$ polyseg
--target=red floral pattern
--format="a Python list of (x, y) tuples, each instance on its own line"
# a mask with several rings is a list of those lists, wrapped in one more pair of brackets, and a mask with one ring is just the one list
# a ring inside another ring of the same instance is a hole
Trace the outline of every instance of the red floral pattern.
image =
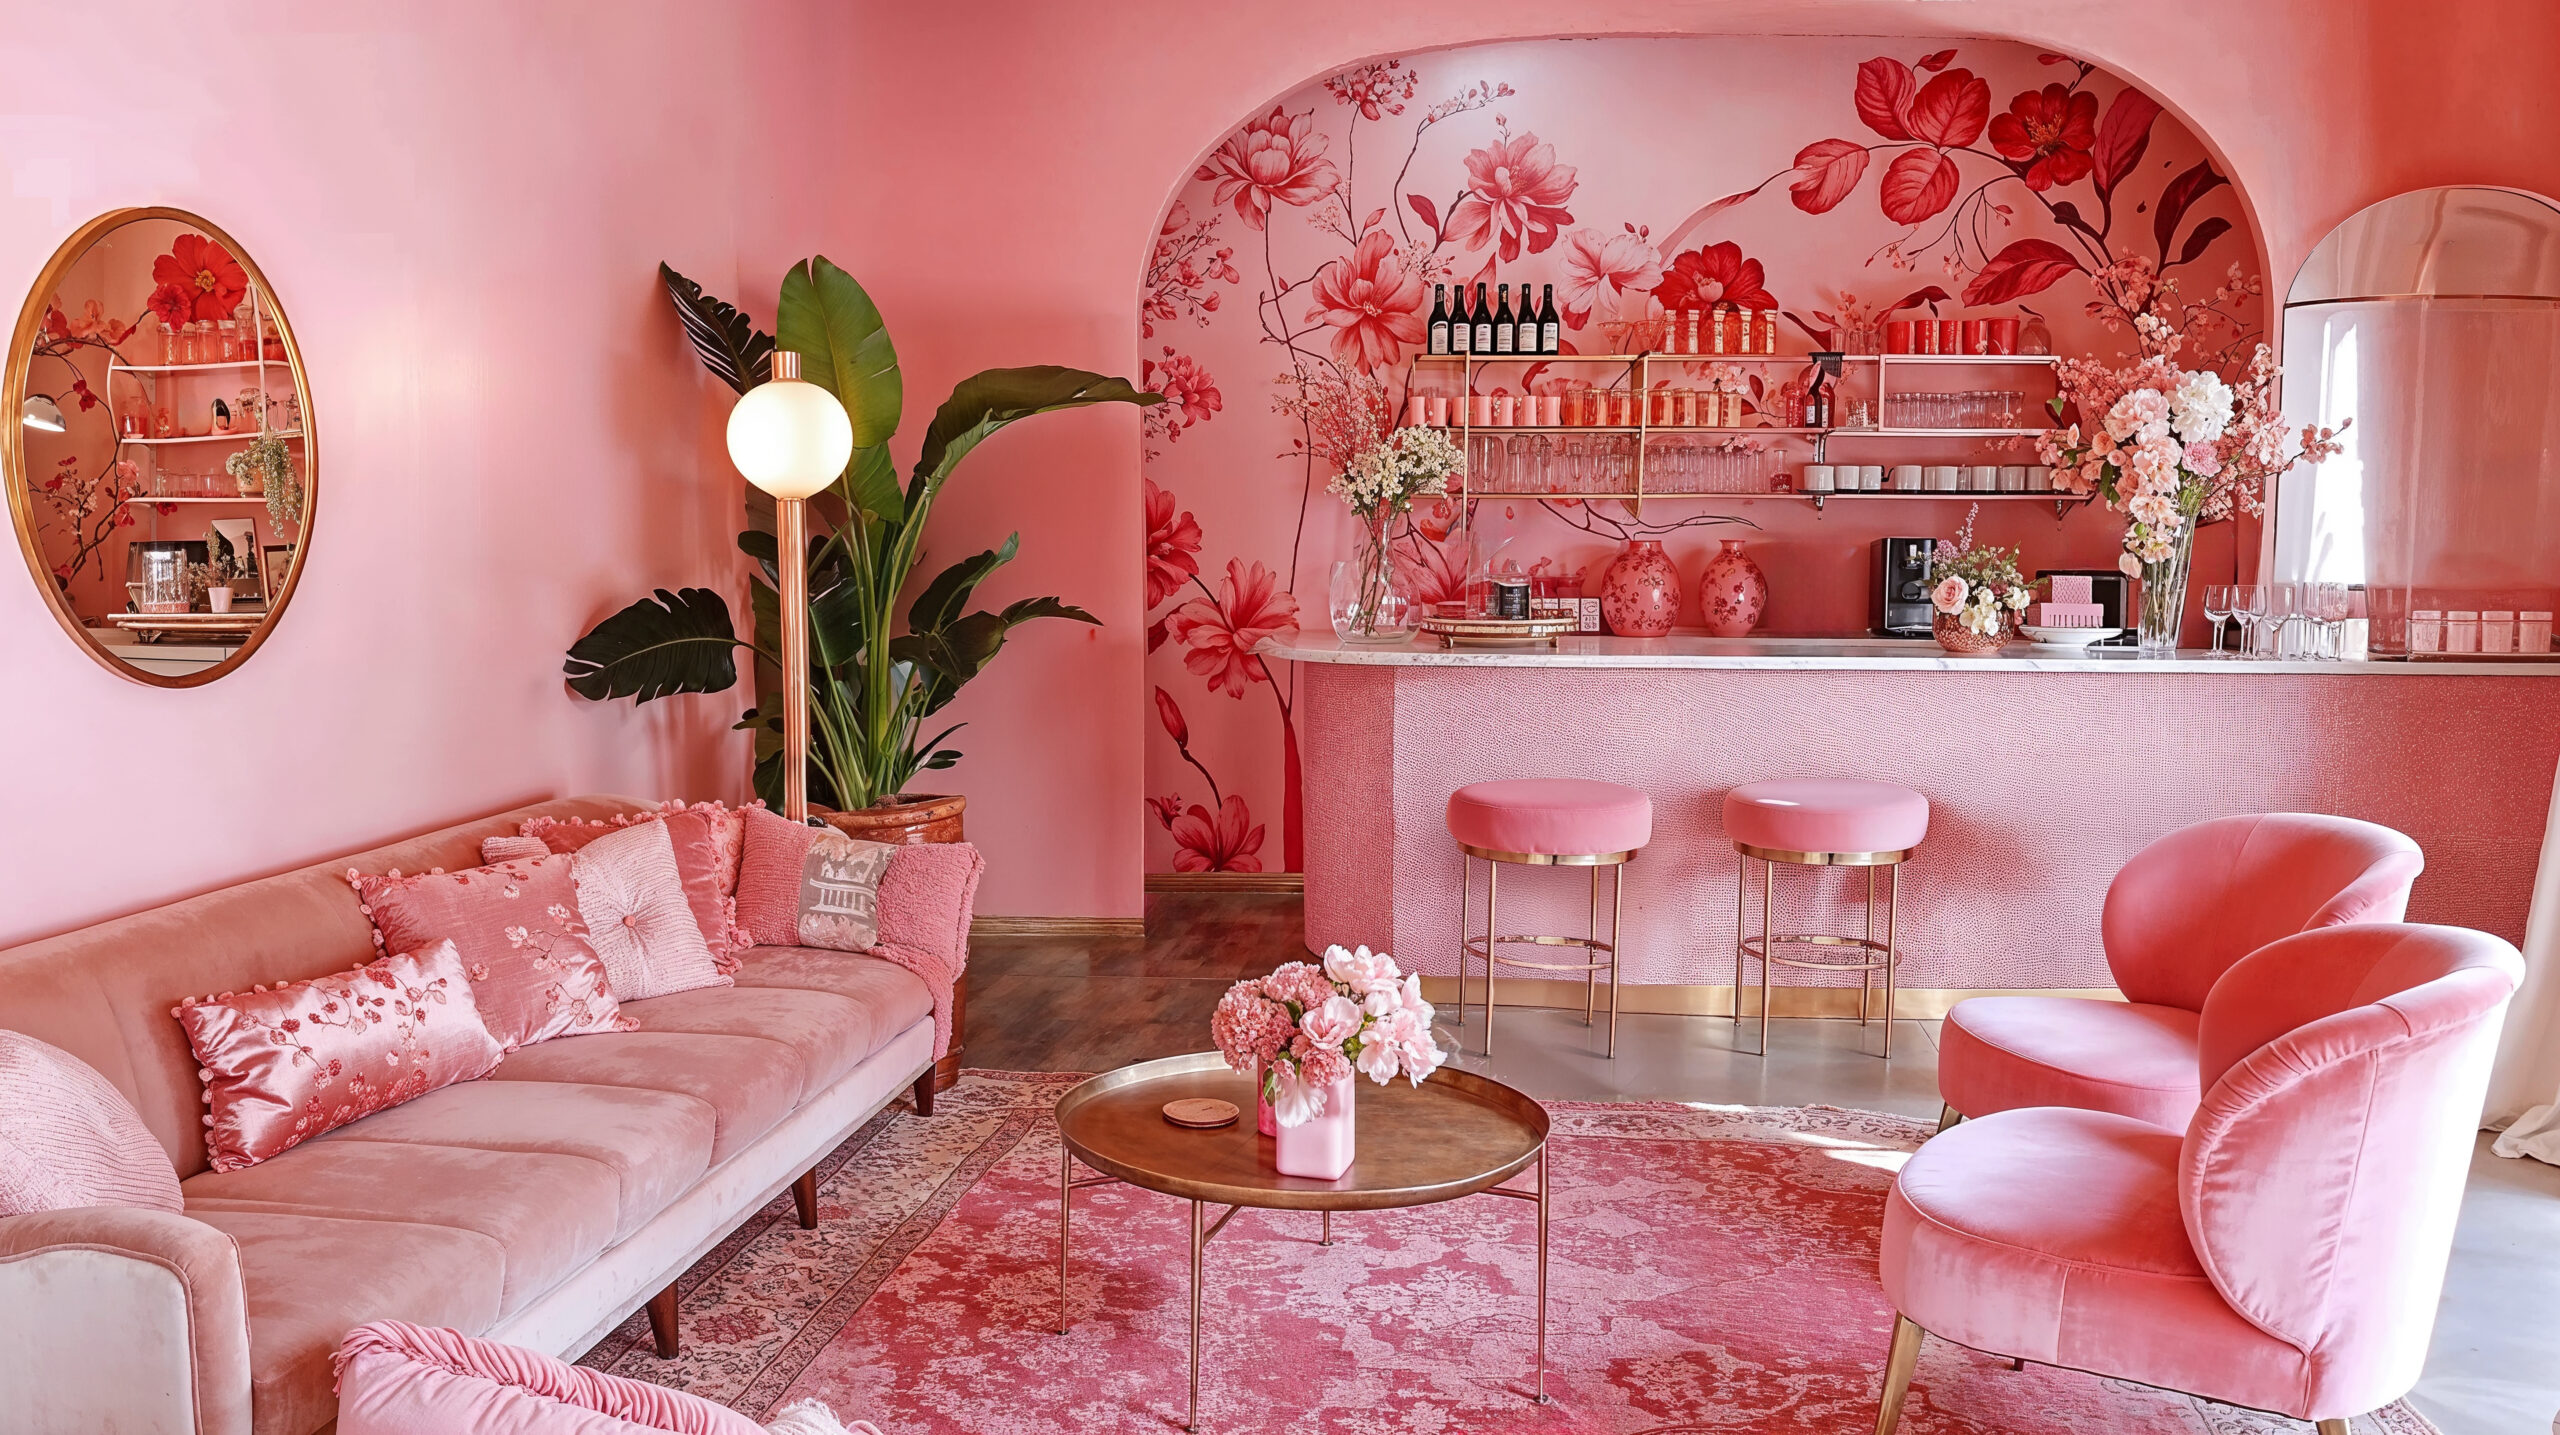
[(1371, 372), (1394, 365), (1404, 348), (1420, 345), (1425, 337), (1425, 287), (1420, 275), (1406, 267), (1386, 229), (1374, 229), (1362, 238), (1349, 257), (1328, 263), (1314, 278), (1313, 302), (1304, 317), (1310, 322), (1320, 322), (1334, 329), (1331, 348), (1335, 361), (1345, 366)]
[(1190, 511), (1178, 511), (1175, 495), (1142, 477), (1142, 495), (1148, 527), (1146, 546), (1147, 609), (1152, 610), (1199, 573), (1197, 555), (1203, 542), (1200, 527)]
[(1142, 360), (1142, 386), (1164, 395), (1167, 402), (1142, 409), (1142, 428), (1149, 439), (1170, 443), (1178, 440), (1184, 430), (1211, 418), (1223, 408), (1223, 397), (1209, 372), (1195, 359), (1165, 345), (1162, 360)]
[(1176, 872), (1259, 872), (1264, 869), (1257, 854), (1263, 844), (1265, 829), (1252, 823), (1244, 798), (1230, 793), (1215, 814), (1195, 802), (1180, 816), (1170, 818), (1165, 824), (1177, 846), (1173, 861)]
[(1221, 145), (1195, 172), (1195, 181), (1215, 183), (1215, 203), (1232, 204), (1239, 217), (1257, 231), (1265, 228), (1273, 201), (1299, 207), (1309, 206), (1331, 193), (1339, 182), (1339, 173), (1324, 153), (1329, 140), (1314, 132), (1313, 112), (1292, 116), (1277, 105), (1269, 115), (1248, 123)]
[(2097, 97), (2084, 91), (2075, 92), (2056, 82), (2040, 89), (2022, 92), (2012, 100), (2009, 110), (1991, 120), (1987, 134), (1995, 150), (2018, 166), (2027, 187), (2042, 193), (2057, 184), (2071, 184), (2090, 174), (2094, 167), (2093, 148), (2097, 139)]
[(1166, 620), (1169, 638), (1185, 647), (1184, 667), (1206, 680), (1210, 689), (1242, 698), (1253, 683), (1270, 681), (1269, 669), (1252, 651), (1263, 639), (1298, 629), (1296, 598), (1278, 587), (1277, 575), (1261, 563), (1230, 559), (1219, 600), (1196, 599), (1175, 610)]
[(1767, 310), (1778, 308), (1778, 302), (1767, 289), (1764, 268), (1760, 261), (1744, 257), (1738, 243), (1724, 241), (1678, 254), (1671, 261), (1654, 293), (1666, 310), (1705, 309), (1720, 301), (1740, 307)]
[(1469, 190), (1452, 211), (1447, 232), (1473, 251), (1493, 244), (1503, 263), (1517, 260), (1523, 251), (1539, 253), (1554, 245), (1561, 227), (1574, 219), (1564, 207), (1577, 185), (1577, 167), (1558, 163), (1553, 145), (1539, 142), (1534, 133), (1523, 132), (1466, 155)]
[[(200, 234), (179, 235), (169, 252), (155, 260), (151, 277), (163, 289), (173, 287), (189, 299), (191, 319), (220, 321), (232, 318), (249, 285), (245, 270), (223, 245)], [(159, 313), (160, 292), (155, 290), (151, 306)]]

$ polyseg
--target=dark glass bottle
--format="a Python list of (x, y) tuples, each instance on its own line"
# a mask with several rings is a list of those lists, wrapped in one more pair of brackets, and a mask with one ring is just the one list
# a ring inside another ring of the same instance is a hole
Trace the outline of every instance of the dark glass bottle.
[(1554, 303), (1552, 283), (1543, 286), (1542, 301), (1538, 315), (1539, 341), (1537, 352), (1549, 355), (1560, 354), (1561, 337), (1559, 315)]
[(1450, 322), (1446, 299), (1446, 284), (1434, 284), (1434, 303), (1428, 322), (1428, 335), (1427, 352), (1432, 355), (1445, 355), (1450, 353)]
[(1540, 334), (1536, 310), (1531, 301), (1529, 284), (1519, 284), (1519, 303), (1516, 319), (1518, 333), (1515, 342), (1515, 352), (1526, 355), (1535, 355), (1544, 352), (1540, 346)]
[(1475, 287), (1473, 315), (1473, 333), (1475, 352), (1480, 355), (1492, 354), (1496, 350), (1493, 318), (1485, 284), (1479, 281)]
[(1451, 312), (1449, 336), (1451, 353), (1461, 355), (1473, 353), (1473, 327), (1464, 283), (1456, 286), (1455, 304)]
[(1498, 300), (1494, 323), (1494, 349), (1497, 354), (1516, 354), (1517, 325), (1510, 303), (1510, 284), (1496, 285)]

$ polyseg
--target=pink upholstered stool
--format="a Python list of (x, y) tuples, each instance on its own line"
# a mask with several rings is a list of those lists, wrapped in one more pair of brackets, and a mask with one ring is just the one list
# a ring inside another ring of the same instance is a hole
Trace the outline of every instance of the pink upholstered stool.
[[(1594, 1019), (1597, 973), (1605, 966), (1610, 978), (1608, 1055), (1614, 1059), (1624, 867), (1650, 839), (1651, 807), (1645, 794), (1621, 785), (1585, 779), (1525, 779), (1471, 784), (1453, 793), (1447, 805), (1447, 825), (1462, 854), (1459, 1028), (1462, 1036), (1468, 1001), (1469, 962), (1482, 957), (1487, 972), (1485, 1053), (1491, 1055), (1495, 964), (1547, 971), (1585, 973), (1587, 1026)], [(1504, 863), (1534, 866), (1581, 866), (1591, 868), (1589, 919), (1585, 938), (1538, 934), (1498, 935), (1498, 869)], [(1480, 940), (1466, 935), (1471, 893), (1472, 858), (1488, 861), (1486, 934)], [(1501, 943), (1580, 948), (1583, 962), (1547, 963), (1500, 955)], [(1604, 866), (1612, 872), (1612, 936), (1606, 943), (1597, 938), (1599, 875)]]
[[(1828, 971), (1857, 971), (1861, 982), (1859, 1017), (1862, 1026), (1870, 1019), (1871, 973), (1883, 972), (1884, 1057), (1889, 1060), (1894, 1010), (1895, 919), (1899, 903), (1899, 866), (1926, 836), (1930, 808), (1922, 793), (1896, 784), (1856, 779), (1813, 778), (1763, 781), (1736, 787), (1727, 794), (1722, 815), (1738, 857), (1733, 1019), (1739, 1025), (1744, 960), (1760, 961), (1759, 1053), (1767, 1055), (1772, 964)], [(1865, 936), (1777, 932), (1774, 922), (1774, 866), (1778, 864), (1865, 867)], [(1762, 921), (1758, 938), (1748, 936), (1745, 921), (1749, 865), (1755, 858), (1763, 864)], [(1882, 942), (1876, 940), (1876, 869), (1889, 873)], [(1780, 947), (1855, 950), (1857, 960), (1781, 955)]]

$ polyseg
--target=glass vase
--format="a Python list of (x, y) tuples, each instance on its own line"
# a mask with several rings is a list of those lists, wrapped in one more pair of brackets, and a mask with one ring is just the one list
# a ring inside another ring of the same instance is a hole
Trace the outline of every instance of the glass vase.
[(1405, 644), (1411, 638), (1418, 613), (1398, 582), (1397, 563), (1390, 539), (1393, 516), (1390, 511), (1365, 521), (1356, 555), (1335, 565), (1329, 591), (1329, 611), (1336, 634), (1343, 643), (1384, 646)]
[(2180, 534), (2170, 554), (2160, 561), (2141, 563), (2138, 628), (2139, 652), (2146, 657), (2173, 657), (2178, 650), (2183, 622), (2195, 526), (2192, 516), (2181, 525)]

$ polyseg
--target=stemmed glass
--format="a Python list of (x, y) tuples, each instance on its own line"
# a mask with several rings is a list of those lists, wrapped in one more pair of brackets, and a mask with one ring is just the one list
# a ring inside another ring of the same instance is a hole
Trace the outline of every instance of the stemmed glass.
[(2224, 625), (2233, 615), (2233, 585), (2208, 584), (2204, 587), (2202, 601), (2203, 612), (2212, 625), (2213, 643), (2210, 656), (2217, 657), (2223, 656), (2221, 647)]
[(2257, 657), (2266, 656), (2266, 625), (2269, 619), (2272, 595), (2269, 584), (2236, 585), (2232, 595), (2233, 612), (2243, 620), (2245, 655)]
[(2342, 582), (2324, 582), (2318, 585), (2317, 605), (2319, 617), (2327, 634), (2328, 661), (2343, 661), (2344, 624), (2352, 615), (2352, 594), (2349, 585)]

